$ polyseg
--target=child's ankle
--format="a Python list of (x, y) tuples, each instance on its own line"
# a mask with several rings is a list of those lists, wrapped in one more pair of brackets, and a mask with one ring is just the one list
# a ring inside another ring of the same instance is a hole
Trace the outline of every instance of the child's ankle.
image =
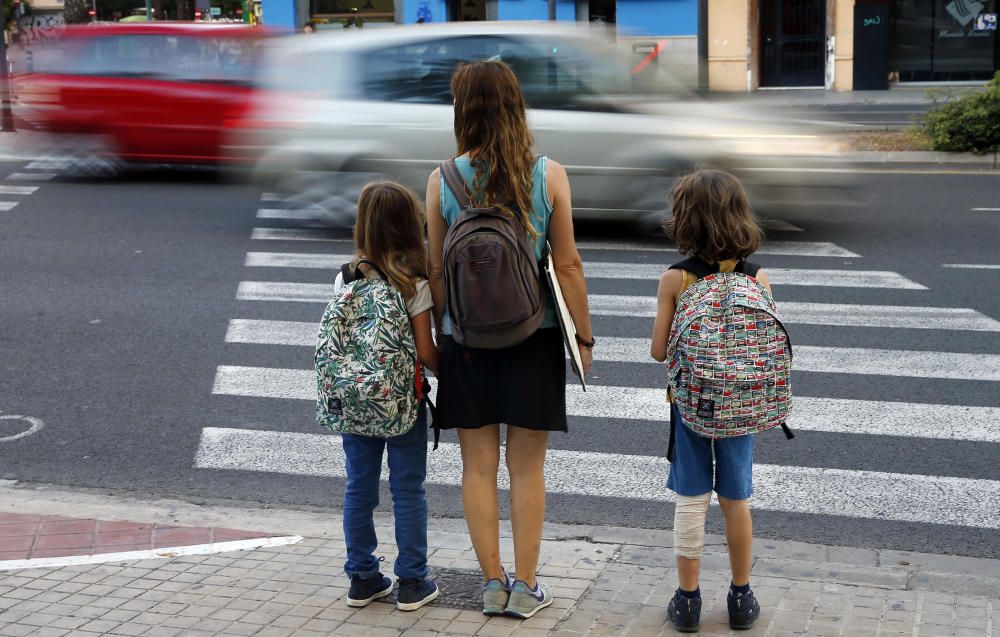
[(701, 597), (700, 592), (700, 587), (696, 587), (694, 590), (688, 591), (683, 589), (682, 587), (678, 587), (677, 592), (681, 597), (692, 599), (698, 599)]
[(745, 585), (737, 585), (731, 581), (730, 591), (734, 594), (747, 594), (750, 590), (750, 585), (748, 581)]

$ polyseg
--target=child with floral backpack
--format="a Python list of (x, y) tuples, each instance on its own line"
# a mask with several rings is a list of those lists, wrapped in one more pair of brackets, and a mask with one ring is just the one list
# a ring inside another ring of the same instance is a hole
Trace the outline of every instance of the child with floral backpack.
[(421, 364), (436, 372), (439, 358), (431, 334), (432, 297), (428, 287), (421, 207), (413, 193), (393, 181), (368, 184), (360, 194), (354, 231), (357, 259), (343, 267), (335, 282), (335, 297), (326, 310), (321, 324), (315, 359), (318, 385), (317, 417), (320, 424), (341, 434), (346, 461), (347, 483), (344, 500), (344, 529), (347, 552), (345, 570), (351, 581), (346, 603), (359, 608), (391, 593), (395, 583), (380, 572), (373, 513), (378, 504), (379, 484), (384, 453), (388, 455), (389, 485), (393, 500), (396, 543), (399, 551), (394, 570), (399, 579), (396, 608), (407, 611), (416, 610), (439, 596), (437, 585), (427, 577), (427, 506), (424, 489), (427, 461), (427, 418), (423, 397), (425, 389)]
[(742, 185), (731, 175), (717, 170), (700, 170), (678, 180), (672, 192), (673, 217), (663, 225), (687, 259), (671, 266), (660, 278), (651, 354), (656, 361), (669, 361), (668, 391), (671, 400), (670, 465), (667, 487), (676, 493), (674, 533), (679, 585), (667, 608), (668, 619), (679, 632), (697, 632), (700, 623), (701, 601), (698, 584), (707, 510), (714, 489), (724, 516), (732, 579), (727, 602), (731, 629), (752, 629), (761, 609), (749, 585), (753, 525), (748, 502), (752, 492), (753, 434), (780, 425), (791, 438), (785, 423), (791, 408), (791, 345), (775, 310), (768, 278), (759, 267), (744, 260), (760, 246), (763, 236)]

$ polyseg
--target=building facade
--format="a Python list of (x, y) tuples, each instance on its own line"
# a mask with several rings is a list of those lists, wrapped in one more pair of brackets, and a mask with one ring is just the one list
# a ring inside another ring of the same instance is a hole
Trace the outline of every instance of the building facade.
[[(898, 82), (979, 82), (990, 78), (1000, 67), (1000, 42), (997, 37), (997, 6), (1000, 0), (557, 0), (557, 20), (611, 23), (638, 55), (655, 51), (656, 63), (666, 65), (682, 82), (718, 91), (744, 91), (801, 87), (837, 90), (882, 90)], [(425, 22), (484, 20), (545, 20), (548, 16), (548, 0), (262, 0), (263, 22), (268, 25), (298, 29), (311, 20), (318, 28), (342, 28), (361, 21), (368, 27)]]

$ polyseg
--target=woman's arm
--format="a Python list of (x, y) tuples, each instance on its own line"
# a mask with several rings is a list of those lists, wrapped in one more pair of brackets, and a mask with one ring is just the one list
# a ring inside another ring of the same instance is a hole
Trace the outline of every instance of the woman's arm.
[(434, 304), (433, 316), (435, 329), (440, 334), (442, 319), (446, 303), (446, 294), (443, 276), (443, 248), (444, 238), (447, 231), (447, 225), (441, 214), (440, 205), (440, 169), (435, 169), (429, 177), (426, 192), (426, 208), (428, 235), (428, 280)]
[[(548, 160), (546, 185), (553, 207), (548, 237), (551, 244), (553, 265), (567, 305), (581, 339), (589, 341), (593, 339), (589, 310), (588, 297), (582, 262), (575, 241), (572, 216), (571, 194), (567, 173), (560, 164), (552, 160)], [(588, 373), (592, 362), (592, 348), (580, 347), (584, 367), (583, 374)]]
[(418, 357), (423, 364), (425, 366), (436, 374), (438, 372), (439, 356), (439, 352), (435, 346), (431, 331), (431, 311), (428, 310), (410, 318), (414, 336), (416, 350)]
[(759, 270), (754, 278), (770, 292), (771, 292), (773, 297), (773, 291), (770, 284), (768, 277), (763, 270)]
[(675, 312), (678, 292), (682, 284), (683, 278), (682, 270), (667, 270), (660, 278), (657, 295), (657, 312), (654, 324), (650, 354), (657, 361), (662, 362), (666, 360), (669, 334)]

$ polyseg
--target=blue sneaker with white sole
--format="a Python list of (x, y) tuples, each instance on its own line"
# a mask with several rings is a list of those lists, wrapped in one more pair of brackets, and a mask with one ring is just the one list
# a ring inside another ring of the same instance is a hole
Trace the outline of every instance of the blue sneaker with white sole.
[(374, 577), (350, 576), (351, 583), (347, 598), (348, 606), (359, 608), (365, 607), (377, 599), (390, 595), (394, 585), (392, 580), (378, 572)]

